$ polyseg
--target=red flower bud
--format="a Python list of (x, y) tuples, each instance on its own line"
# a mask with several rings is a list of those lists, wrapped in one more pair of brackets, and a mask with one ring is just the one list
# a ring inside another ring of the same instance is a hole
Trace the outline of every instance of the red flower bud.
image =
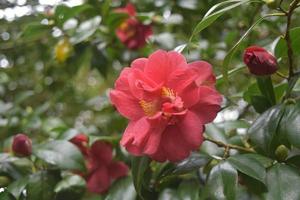
[(278, 68), (277, 60), (276, 59), (273, 55), (263, 48), (258, 46), (250, 46), (245, 50), (244, 55), (244, 63), (248, 66), (249, 70), (252, 74), (259, 75), (268, 75), (272, 74), (276, 72)]
[(32, 152), (32, 144), (31, 139), (27, 136), (23, 134), (17, 134), (13, 139), (12, 149), (15, 154), (19, 156), (30, 156)]
[(82, 133), (81, 133), (79, 134), (78, 134), (74, 137), (70, 139), (70, 142), (77, 146), (80, 150), (83, 153), (81, 154), (87, 155), (88, 153), (88, 144), (89, 140), (88, 136)]

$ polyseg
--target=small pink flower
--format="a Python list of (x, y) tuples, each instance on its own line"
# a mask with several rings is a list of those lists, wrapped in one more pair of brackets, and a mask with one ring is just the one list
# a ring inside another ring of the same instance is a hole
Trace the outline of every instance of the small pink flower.
[(120, 12), (128, 14), (129, 16), (125, 21), (121, 23), (121, 25), (117, 28), (116, 33), (117, 37), (119, 38), (122, 43), (130, 49), (137, 49), (143, 47), (146, 43), (146, 39), (150, 36), (152, 35), (152, 29), (150, 25), (145, 25), (136, 18), (136, 12), (135, 8), (132, 4), (128, 3), (125, 8), (120, 8), (115, 10), (116, 12)]
[(250, 46), (245, 50), (244, 55), (244, 62), (247, 66), (250, 72), (255, 75), (270, 75), (276, 72), (278, 68), (278, 66), (276, 58), (264, 48), (257, 46)]
[(18, 135), (14, 136), (12, 145), (12, 149), (15, 154), (19, 156), (30, 156), (32, 152), (32, 142), (30, 138), (27, 135), (23, 134), (16, 134)]
[(121, 144), (131, 153), (137, 156), (144, 155), (148, 155), (153, 159), (162, 162), (168, 160), (174, 162), (179, 161), (189, 156), (190, 152), (198, 149), (203, 140), (204, 125), (212, 121), (215, 117), (220, 108), (220, 104), (222, 100), (221, 95), (214, 89), (215, 80), (210, 63), (202, 61), (197, 61), (188, 64), (183, 56), (175, 51), (167, 52), (162, 50), (158, 50), (149, 56), (149, 58), (140, 58), (133, 61), (130, 68), (124, 68), (119, 77), (115, 83), (115, 89), (110, 92), (110, 99), (120, 113), (130, 120), (121, 140)]
[[(85, 156), (88, 173), (84, 174), (80, 172), (74, 172), (80, 175), (86, 179), (87, 183), (87, 188), (89, 192), (102, 194), (106, 192), (109, 188), (113, 180), (118, 179), (127, 175), (129, 170), (127, 165), (123, 162), (119, 161), (113, 161), (113, 151), (112, 146), (108, 143), (99, 140), (94, 142), (91, 147), (87, 147), (87, 154), (83, 150), (83, 155)], [(84, 134), (80, 134), (69, 140), (74, 144), (80, 149), (82, 148), (82, 144), (77, 142), (82, 139)]]

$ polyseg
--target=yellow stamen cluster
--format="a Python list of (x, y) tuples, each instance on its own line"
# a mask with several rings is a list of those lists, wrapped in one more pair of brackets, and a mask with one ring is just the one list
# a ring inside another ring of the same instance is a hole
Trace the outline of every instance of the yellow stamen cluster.
[(164, 97), (172, 99), (174, 99), (176, 96), (175, 92), (171, 89), (166, 87), (162, 87), (161, 96)]
[(139, 103), (143, 110), (145, 114), (145, 115), (149, 116), (153, 116), (156, 112), (157, 110), (155, 102), (147, 102), (144, 100), (140, 100)]

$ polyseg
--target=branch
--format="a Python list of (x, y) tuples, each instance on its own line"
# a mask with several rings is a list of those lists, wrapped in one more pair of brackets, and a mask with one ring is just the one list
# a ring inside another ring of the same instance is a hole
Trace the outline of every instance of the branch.
[(215, 140), (206, 136), (205, 135), (204, 140), (205, 140), (213, 143), (220, 147), (226, 148), (224, 149), (228, 151), (228, 149), (234, 149), (250, 153), (255, 153), (255, 150), (251, 148), (248, 148), (236, 145), (230, 144), (226, 144), (220, 141)]
[(294, 0), (290, 5), (289, 9), (287, 13), (287, 23), (286, 30), (284, 38), (286, 41), (288, 50), (287, 54), (288, 52), (289, 69), (289, 79), (291, 79), (294, 74), (293, 69), (293, 51), (291, 43), (290, 35), (291, 21), (293, 12), (297, 7), (298, 2), (299, 4), (299, 0)]

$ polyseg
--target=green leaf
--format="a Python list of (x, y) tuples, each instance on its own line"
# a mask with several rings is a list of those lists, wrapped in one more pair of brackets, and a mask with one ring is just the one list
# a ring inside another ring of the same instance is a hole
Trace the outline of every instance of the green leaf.
[(255, 160), (261, 164), (264, 168), (268, 168), (269, 167), (273, 164), (273, 160), (269, 158), (259, 154), (247, 154), (247, 157), (251, 158)]
[(182, 161), (176, 165), (174, 170), (172, 170), (172, 174), (181, 174), (193, 171), (194, 170), (196, 170), (203, 166), (208, 162), (210, 158), (208, 155), (196, 153), (192, 153), (188, 158)]
[(85, 167), (83, 157), (80, 151), (71, 143), (67, 141), (57, 140), (56, 141), (52, 141), (41, 144), (37, 146), (34, 146), (33, 150), (33, 154), (39, 158), (39, 159), (43, 160), (49, 164), (59, 167), (60, 169), (81, 170), (85, 170)]
[[(293, 52), (295, 55), (299, 55), (300, 53), (300, 48), (299, 50), (300, 42), (300, 27), (296, 27), (292, 29), (291, 28), (290, 33), (291, 44), (293, 51)], [(287, 57), (287, 45), (285, 39), (282, 37), (281, 36), (276, 45), (275, 50), (275, 55), (277, 58), (286, 57)]]
[(95, 32), (99, 27), (101, 21), (101, 17), (99, 16), (95, 16), (97, 17), (92, 18), (81, 23), (79, 27), (76, 30), (76, 31), (72, 38), (71, 36), (70, 42), (74, 44), (76, 44), (86, 40), (95, 33)]
[(250, 98), (250, 103), (254, 108), (256, 112), (261, 113), (265, 112), (267, 110), (272, 106), (268, 99), (264, 96), (258, 95), (251, 95)]
[(280, 16), (285, 15), (282, 13), (272, 13), (274, 14), (269, 14), (262, 17), (255, 22), (244, 34), (238, 41), (229, 51), (225, 57), (223, 61), (222, 69), (222, 73), (224, 78), (224, 82), (227, 83), (228, 83), (228, 67), (230, 63), (232, 58), (235, 53), (239, 48), (242, 43), (242, 42), (253, 29), (253, 28), (264, 20), (269, 17), (276, 16)]
[(107, 76), (108, 68), (109, 62), (108, 64), (108, 59), (106, 53), (104, 49), (99, 49), (96, 47), (94, 47), (92, 53), (91, 64), (90, 64), (92, 68), (96, 68), (103, 77), (106, 78)]
[(145, 190), (145, 187), (147, 184), (145, 179), (146, 173), (150, 169), (150, 165), (151, 159), (145, 156), (141, 157), (133, 157), (132, 160), (131, 170), (132, 172), (134, 186), (137, 193), (142, 199), (144, 198), (143, 195), (143, 190)]
[[(226, 12), (243, 4), (251, 2), (256, 2), (258, 1), (245, 0), (241, 0), (237, 1), (233, 0), (229, 0), (218, 4), (213, 7), (207, 12), (201, 21), (197, 24), (192, 33), (191, 37), (189, 39), (189, 43), (192, 42), (192, 41), (195, 36), (195, 35), (199, 33), (210, 25), (221, 16)], [(214, 12), (213, 11), (217, 8), (227, 4), (231, 4), (226, 7)]]
[(123, 13), (114, 12), (110, 13), (108, 17), (106, 22), (110, 28), (111, 30), (115, 30), (115, 28), (121, 24), (124, 20), (128, 18), (128, 14), (127, 13)]
[(80, 200), (81, 198), (84, 194), (86, 188), (86, 184), (84, 179), (80, 176), (76, 175), (68, 175), (56, 185), (54, 190), (57, 194), (56, 196), (56, 200), (62, 200), (69, 199), (76, 200)]
[(106, 200), (125, 200), (123, 199), (130, 200), (135, 200), (136, 198), (136, 194), (133, 183), (131, 177), (127, 177), (116, 181), (111, 187), (108, 194), (105, 199)]
[(52, 26), (41, 24), (36, 22), (32, 22), (32, 23), (26, 25), (26, 26), (21, 34), (21, 38), (23, 39), (30, 40), (34, 40), (43, 37), (43, 36), (51, 31)]
[(19, 198), (24, 190), (28, 182), (28, 177), (24, 177), (22, 178), (17, 180), (8, 186), (7, 190), (17, 199), (19, 199)]
[(255, 159), (252, 159), (254, 158), (247, 156), (250, 154), (243, 154), (239, 155), (236, 155), (232, 156), (227, 159), (230, 164), (239, 171), (261, 182), (265, 184), (266, 171), (265, 170), (264, 166)]
[(172, 189), (167, 188), (169, 189), (164, 189), (160, 194), (158, 200), (181, 200), (178, 197), (178, 192), (177, 194), (176, 190)]
[(88, 4), (82, 4), (82, 5), (71, 7), (69, 7), (65, 5), (58, 5), (55, 10), (55, 14), (56, 22), (58, 26), (62, 26), (64, 22), (71, 18), (72, 18), (87, 10), (94, 8)]
[(300, 101), (299, 101), (295, 104), (290, 104), (285, 106), (285, 111), (280, 124), (280, 132), (284, 134), (289, 142), (289, 143), (298, 148), (300, 148)]
[(268, 77), (257, 77), (257, 83), (259, 88), (261, 92), (268, 100), (272, 106), (276, 104), (276, 100), (273, 86), (272, 81), (270, 77), (271, 76), (266, 76)]
[(274, 157), (274, 153), (278, 145), (282, 144), (281, 138), (278, 132), (279, 126), (279, 124), (282, 118), (284, 111), (283, 107), (282, 105), (278, 105), (269, 109), (259, 116), (248, 130), (248, 134), (252, 144), (254, 145), (254, 147), (258, 152), (268, 156)]
[(300, 199), (300, 192), (299, 188), (300, 182), (300, 176), (299, 171), (294, 168), (284, 164), (281, 164), (277, 163), (267, 171), (267, 183), (268, 191), (266, 195), (265, 196), (266, 200), (285, 200), (283, 199), (292, 200), (296, 200)]
[(237, 180), (238, 176), (237, 172), (230, 163), (226, 162), (220, 162), (220, 164), (219, 164), (212, 168), (212, 169), (209, 175), (206, 187), (207, 197), (214, 199), (221, 199), (234, 200), (236, 196), (237, 184)]
[(28, 181), (28, 183), (26, 187), (26, 191), (27, 199), (34, 200), (53, 200), (55, 196), (54, 189), (55, 186), (58, 180), (58, 178), (53, 174), (47, 171), (40, 171), (36, 173), (31, 175)]
[(200, 187), (199, 182), (198, 182), (195, 180), (187, 180), (182, 182), (181, 182), (177, 190), (179, 196), (181, 200), (198, 200), (199, 198)]
[(0, 173), (5, 173), (9, 175), (11, 177), (15, 179), (17, 179), (21, 178), (26, 174), (30, 172), (31, 172), (32, 166), (32, 165), (31, 161), (26, 158), (20, 158), (14, 157), (8, 154), (4, 153), (0, 154)]
[(280, 102), (281, 101), (284, 94), (288, 87), (288, 84), (286, 83), (281, 83), (279, 84), (275, 86), (274, 85), (274, 90), (277, 103), (278, 102)]
[(3, 190), (5, 191), (1, 191), (0, 194), (0, 199), (3, 200), (16, 200), (16, 198), (14, 198), (14, 196), (10, 194), (7, 190)]

